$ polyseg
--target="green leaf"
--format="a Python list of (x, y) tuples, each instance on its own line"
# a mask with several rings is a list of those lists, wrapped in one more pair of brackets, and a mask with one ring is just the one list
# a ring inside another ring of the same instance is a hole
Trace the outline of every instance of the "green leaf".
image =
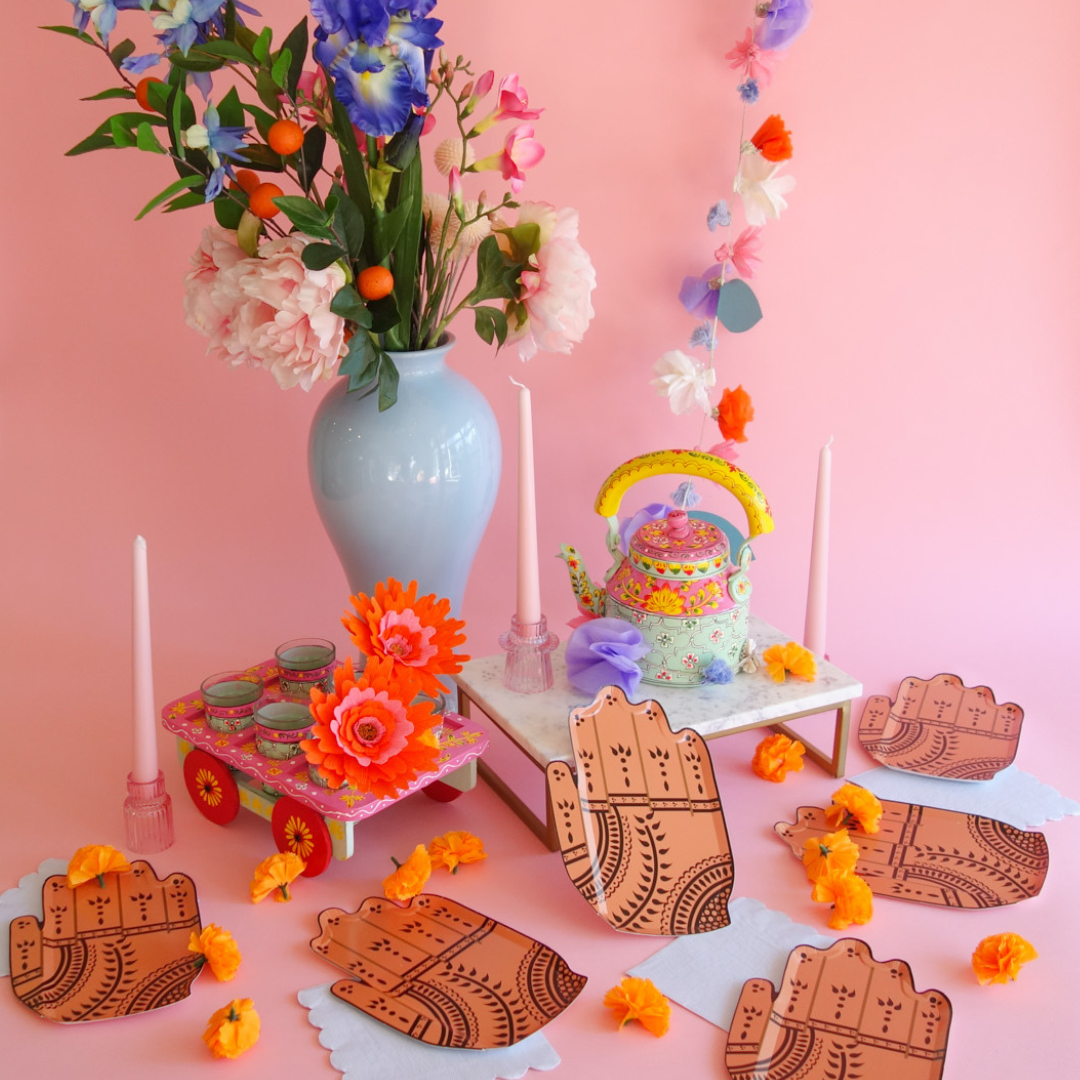
[(493, 337), (497, 337), (500, 348), (505, 342), (508, 328), (506, 317), (500, 309), (488, 307), (475, 307), (474, 311), (475, 327), (477, 333), (488, 345), (492, 343)]
[(326, 135), (324, 130), (317, 126), (313, 126), (305, 133), (302, 151), (294, 156), (296, 168), (301, 186), (307, 193), (313, 185), (321, 167), (326, 143)]
[(338, 185), (334, 184), (331, 188), (331, 199), (337, 198), (334, 222), (339, 238), (344, 244), (351, 259), (356, 260), (360, 258), (365, 233), (363, 217), (355, 204)]
[(235, 86), (226, 93), (217, 106), (220, 123), (224, 126), (230, 126), (237, 127), (244, 126), (244, 111)]
[(269, 147), (262, 144), (247, 144), (242, 150), (238, 151), (238, 156), (249, 165), (256, 169), (263, 171), (279, 173), (284, 171), (281, 156), (273, 152)]
[(136, 140), (127, 127), (123, 124), (118, 116), (110, 117), (110, 129), (114, 143), (118, 147), (128, 148), (136, 145)]
[(292, 55), (286, 85), (287, 92), (290, 99), (295, 100), (296, 92), (298, 83), (308, 51), (309, 40), (308, 36), (306, 16), (291, 30), (284, 43), (283, 52), (287, 50)]
[(249, 28), (239, 23), (238, 21), (236, 26), (235, 33), (232, 39), (254, 55), (254, 46), (258, 36)]
[(355, 322), (366, 329), (370, 328), (371, 316), (358, 292), (353, 285), (344, 285), (335, 295), (330, 306), (331, 312), (341, 317)]
[(338, 246), (331, 244), (308, 244), (303, 249), (301, 259), (304, 266), (312, 270), (322, 270), (345, 257), (346, 253)]
[(88, 137), (66, 152), (66, 156), (76, 156), (94, 150), (118, 146), (134, 145), (134, 138), (130, 136), (130, 142), (117, 144), (114, 140), (112, 124), (115, 119), (126, 132), (144, 121), (156, 126), (164, 126), (165, 121), (144, 112), (118, 113), (104, 120)]
[(221, 69), (225, 64), (225, 59), (202, 51), (197, 48), (192, 48), (186, 56), (177, 51), (171, 53), (168, 60), (174, 68), (192, 72), (210, 72)]
[(81, 98), (82, 101), (92, 101), (119, 98), (135, 99), (136, 95), (133, 91), (125, 87), (113, 87), (100, 92), (97, 94)]
[(171, 135), (173, 152), (182, 158), (187, 156), (182, 141), (182, 132), (195, 123), (195, 113), (194, 106), (181, 85), (176, 85), (170, 95), (170, 101), (168, 106), (169, 126)]
[(145, 121), (138, 125), (136, 136), (136, 145), (141, 150), (162, 154), (167, 152), (155, 135), (149, 123)]
[(411, 195), (402, 195), (400, 201), (388, 214), (375, 213), (374, 246), (376, 261), (380, 263), (387, 259), (394, 248), (409, 218), (413, 200)]
[(514, 299), (517, 294), (516, 281), (520, 274), (521, 264), (509, 263), (499, 248), (496, 238), (490, 235), (481, 242), (477, 252), (477, 284), (467, 297), (467, 301), (471, 304), (490, 299)]
[(174, 89), (168, 82), (156, 82), (148, 84), (146, 91), (146, 96), (154, 111), (163, 115), (167, 115), (170, 96)]
[(224, 228), (233, 230), (237, 229), (244, 211), (243, 201), (238, 202), (234, 195), (242, 200), (246, 198), (241, 190), (229, 194), (222, 192), (213, 201), (213, 207), (216, 220)]
[[(363, 155), (357, 145), (353, 126), (343, 107), (334, 97), (332, 105), (335, 135), (339, 147), (344, 174), (345, 186), (348, 195), (359, 211), (364, 223), (365, 243), (369, 243), (373, 227), (373, 210), (367, 185)], [(372, 252), (367, 248), (366, 253), (369, 263), (377, 261), (372, 258)]]
[(381, 299), (368, 302), (367, 307), (371, 317), (371, 332), (379, 334), (384, 334), (397, 326), (401, 320), (397, 303), (393, 293)]
[(136, 220), (140, 219), (163, 202), (187, 188), (191, 188), (201, 185), (206, 178), (199, 176), (186, 176), (178, 179), (171, 184), (147, 203), (137, 215)]
[(86, 43), (96, 47), (96, 43), (91, 36), (78, 30), (72, 26), (62, 26), (50, 25), (48, 26), (40, 26), (39, 29), (54, 32), (68, 36), (74, 37)]
[(198, 50), (203, 54), (222, 57), (227, 59), (236, 60), (252, 67), (257, 66), (258, 62), (251, 52), (232, 40), (222, 39), (215, 39), (198, 46)]
[(255, 124), (256, 128), (260, 135), (265, 141), (268, 137), (269, 128), (276, 122), (277, 117), (257, 107), (244, 102), (244, 108), (251, 117)]
[(260, 68), (256, 76), (256, 89), (259, 97), (263, 104), (276, 115), (280, 114), (282, 105), (278, 98), (280, 92), (269, 71), (264, 68)]
[(275, 205), (284, 212), (291, 222), (302, 230), (308, 225), (321, 226), (326, 226), (327, 220), (325, 212), (312, 201), (298, 196), (283, 196), (273, 200)]
[(409, 203), (410, 209), (394, 247), (393, 270), (395, 281), (393, 296), (400, 316), (400, 324), (392, 329), (386, 338), (393, 348), (410, 348), (414, 303), (419, 272), (420, 242), (423, 229), (422, 203), (423, 187), (420, 156), (416, 155), (397, 180), (396, 195), (399, 205)]
[(381, 413), (396, 403), (398, 394), (399, 374), (396, 367), (388, 354), (384, 353), (381, 359), (379, 370), (379, 389), (378, 406)]
[(178, 197), (168, 204), (163, 212), (168, 213), (185, 208), (197, 206), (205, 205), (205, 199), (202, 193), (192, 191)]
[(339, 365), (338, 374), (349, 377), (348, 391), (354, 391), (373, 381), (377, 376), (382, 351), (365, 330), (355, 332), (349, 343), (349, 350)]
[(109, 56), (115, 68), (120, 71), (122, 61), (135, 52), (135, 43), (129, 39), (125, 39), (114, 47), (109, 52)]
[(224, 38), (229, 41), (235, 40), (237, 32), (238, 24), (235, 2), (235, 0), (227, 0), (225, 7), (223, 24), (224, 30)]
[(253, 55), (260, 64), (265, 64), (269, 56), (272, 37), (272, 31), (270, 27), (265, 27), (260, 33), (251, 48)]
[(384, 156), (386, 163), (399, 170), (405, 170), (415, 157), (419, 144), (420, 133), (422, 129), (425, 118), (416, 114), (412, 114), (403, 129), (392, 137), (385, 147)]
[(292, 58), (291, 50), (283, 48), (274, 61), (271, 70), (271, 76), (275, 85), (284, 90), (287, 84), (287, 80)]

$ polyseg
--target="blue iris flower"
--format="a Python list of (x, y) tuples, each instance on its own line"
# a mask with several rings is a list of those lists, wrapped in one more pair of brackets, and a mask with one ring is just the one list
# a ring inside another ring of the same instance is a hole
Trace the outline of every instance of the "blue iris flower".
[(210, 202), (221, 192), (226, 175), (235, 179), (231, 161), (244, 161), (239, 152), (244, 146), (244, 137), (250, 129), (246, 127), (221, 125), (218, 110), (209, 103), (203, 114), (203, 123), (188, 129), (185, 135), (185, 142), (191, 148), (204, 150), (213, 170), (206, 186), (205, 201)]

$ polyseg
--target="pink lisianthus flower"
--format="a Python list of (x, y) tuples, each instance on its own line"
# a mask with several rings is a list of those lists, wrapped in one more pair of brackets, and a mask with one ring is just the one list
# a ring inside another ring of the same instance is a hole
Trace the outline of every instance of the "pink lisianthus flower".
[(518, 193), (525, 184), (525, 170), (536, 166), (544, 157), (545, 149), (534, 137), (534, 127), (529, 124), (520, 124), (511, 129), (507, 136), (503, 151), (486, 157), (470, 166), (468, 171), (500, 170), (503, 180), (509, 180), (512, 191)]
[(184, 308), (187, 324), (211, 340), (206, 351), (208, 355), (236, 364), (256, 362), (242, 353), (235, 354), (226, 346), (241, 296), (237, 282), (238, 278), (235, 268), (245, 260), (245, 254), (238, 246), (235, 232), (214, 223), (204, 229), (200, 245), (191, 258), (191, 267), (185, 278)]
[(748, 28), (744, 39), (736, 43), (732, 50), (725, 54), (725, 59), (730, 61), (729, 65), (731, 69), (744, 72), (747, 78), (756, 80), (764, 86), (770, 86), (772, 74), (772, 64), (775, 59), (775, 53), (771, 50), (760, 46), (754, 39), (753, 29)]
[[(506, 341), (516, 343), (521, 360), (531, 359), (539, 350), (569, 354), (574, 343), (580, 342), (594, 313), (591, 303), (591, 293), (596, 284), (595, 272), (588, 255), (578, 241), (578, 212), (570, 207), (557, 210), (548, 203), (524, 203), (519, 209), (518, 224), (536, 223), (540, 231), (540, 246), (521, 276), (522, 293), (519, 300), (508, 305), (510, 329)], [(526, 317), (522, 323), (517, 321), (523, 311)]]
[(760, 235), (763, 229), (759, 226), (745, 228), (737, 239), (730, 243), (725, 242), (714, 252), (718, 264), (732, 264), (737, 272), (744, 278), (752, 278), (754, 274), (753, 264), (762, 262), (756, 253), (762, 243)]

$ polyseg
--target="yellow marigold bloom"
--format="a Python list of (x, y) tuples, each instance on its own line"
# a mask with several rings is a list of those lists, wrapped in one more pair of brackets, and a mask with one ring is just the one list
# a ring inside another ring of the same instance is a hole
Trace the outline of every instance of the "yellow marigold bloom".
[(197, 964), (206, 963), (219, 981), (229, 981), (235, 976), (242, 959), (239, 948), (231, 933), (214, 924), (210, 924), (199, 934), (191, 932), (188, 950), (198, 954)]
[(215, 1057), (235, 1058), (255, 1044), (259, 1038), (260, 1028), (260, 1019), (251, 999), (235, 999), (210, 1017), (202, 1038)]
[(859, 857), (859, 847), (850, 839), (846, 829), (842, 829), (819, 837), (811, 837), (806, 840), (803, 861), (807, 871), (808, 879), (812, 882), (831, 875), (853, 872)]
[(107, 845), (88, 845), (77, 850), (70, 860), (67, 875), (67, 884), (70, 889), (96, 877), (100, 886), (104, 887), (104, 874), (131, 870), (129, 862), (119, 850)]
[(452, 873), (456, 874), (458, 866), (483, 860), (487, 857), (482, 840), (466, 831), (451, 831), (441, 836), (434, 838), (428, 846), (432, 868), (446, 867)]
[(801, 771), (803, 767), (803, 757), (806, 748), (800, 741), (791, 739), (784, 734), (778, 733), (765, 738), (757, 747), (752, 763), (753, 772), (760, 778), (774, 782), (783, 782), (788, 771)]
[(1007, 932), (989, 936), (981, 941), (972, 955), (972, 967), (980, 984), (1000, 983), (1005, 984), (1010, 979), (1015, 980), (1022, 966), (1026, 963), (1037, 958), (1038, 954), (1032, 945), (1018, 934)]
[(625, 977), (619, 985), (610, 989), (606, 994), (603, 1001), (604, 1006), (612, 1010), (621, 1027), (631, 1020), (639, 1020), (648, 1031), (658, 1037), (664, 1035), (668, 1030), (671, 1011), (670, 1003), (648, 978)]
[(419, 844), (404, 863), (399, 864), (394, 860), (397, 869), (383, 881), (384, 895), (389, 899), (397, 901), (409, 900), (421, 892), (432, 872), (432, 862), (425, 845)]
[(291, 898), (287, 887), (305, 870), (306, 864), (297, 854), (290, 851), (276, 854), (269, 857), (256, 867), (250, 888), (251, 900), (258, 903), (273, 892), (275, 901), (284, 902)]
[(830, 929), (845, 930), (853, 923), (862, 925), (870, 921), (873, 911), (872, 893), (864, 879), (851, 872), (834, 872), (815, 881), (811, 896), (815, 902), (831, 903), (834, 907), (828, 923)]
[(774, 644), (763, 651), (762, 658), (772, 679), (779, 683), (785, 682), (787, 672), (813, 682), (816, 675), (816, 663), (813, 653), (794, 641), (790, 641), (784, 645)]
[(866, 834), (876, 834), (880, 829), (880, 821), (883, 814), (883, 806), (873, 793), (855, 784), (846, 783), (832, 795), (833, 804), (825, 812), (826, 821), (831, 828), (849, 827), (854, 823), (858, 824)]

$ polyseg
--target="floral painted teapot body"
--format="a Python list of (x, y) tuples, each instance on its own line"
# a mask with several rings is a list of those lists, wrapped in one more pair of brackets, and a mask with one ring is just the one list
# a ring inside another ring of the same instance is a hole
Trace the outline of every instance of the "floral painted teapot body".
[[(747, 640), (751, 586), (747, 571), (751, 557), (749, 539), (772, 530), (773, 522), (766, 498), (751, 478), (728, 461), (699, 451), (669, 450), (642, 455), (623, 464), (608, 477), (597, 496), (596, 509), (609, 523), (607, 544), (614, 560), (601, 588), (588, 577), (574, 548), (564, 546), (559, 555), (567, 562), (579, 608), (584, 615), (616, 617), (637, 625), (651, 650), (640, 662), (643, 680), (656, 684), (694, 686), (706, 681), (702, 674), (716, 660), (721, 660), (734, 672), (739, 670)], [(641, 479), (671, 473), (711, 480), (736, 495), (747, 514), (750, 537), (731, 553), (728, 536), (714, 515), (675, 509), (659, 520), (646, 520), (622, 546), (617, 512), (626, 490)]]

